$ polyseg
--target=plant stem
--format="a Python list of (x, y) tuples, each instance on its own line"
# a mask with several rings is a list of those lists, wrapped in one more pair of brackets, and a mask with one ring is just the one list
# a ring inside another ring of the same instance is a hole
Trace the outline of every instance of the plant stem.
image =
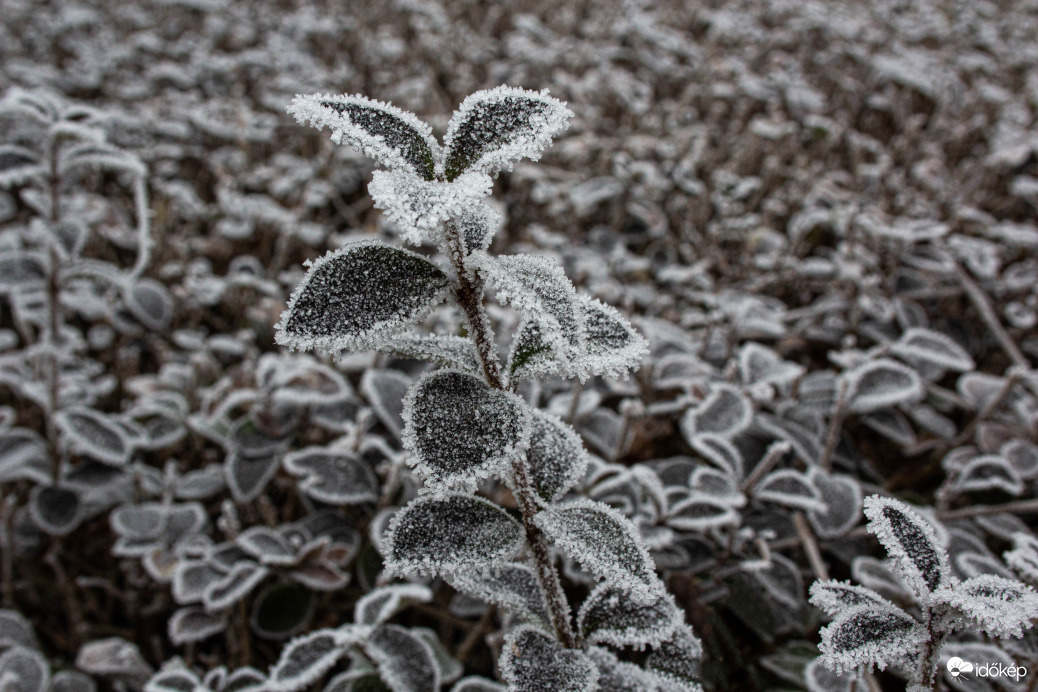
[(794, 513), (793, 517), (797, 535), (806, 554), (810, 565), (817, 580), (825, 581), (829, 579), (829, 574), (812, 530), (803, 513), (798, 511)]
[[(516, 455), (512, 460), (513, 492), (520, 510), (528, 544), (534, 557), (536, 572), (547, 603), (558, 638), (568, 649), (580, 646), (570, 623), (570, 608), (552, 557), (547, 539), (533, 520), (539, 509), (532, 483), (527, 470), (524, 456)], [(465, 257), (458, 228), (452, 223), (448, 223), (445, 229), (448, 252), (458, 279), (457, 298), (468, 320), (470, 335), (476, 346), (487, 383), (493, 388), (504, 391), (499, 360), (492, 328), (482, 301), (483, 287), (464, 264)]]
[(998, 318), (996, 313), (983, 289), (974, 281), (963, 267), (956, 265), (957, 278), (983, 321), (996, 338), (1006, 354), (1014, 364), (1027, 370), (1031, 368), (1030, 363), (1002, 325)]
[(838, 443), (845, 413), (847, 388), (847, 383), (844, 378), (840, 378), (838, 393), (827, 436), (826, 443), (819, 461), (819, 466), (828, 473), (832, 470), (832, 458)]

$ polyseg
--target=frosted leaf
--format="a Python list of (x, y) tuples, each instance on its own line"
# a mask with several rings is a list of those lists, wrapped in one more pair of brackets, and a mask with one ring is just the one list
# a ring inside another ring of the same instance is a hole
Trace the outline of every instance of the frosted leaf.
[(272, 692), (294, 692), (309, 686), (332, 668), (344, 654), (348, 646), (353, 643), (352, 637), (344, 635), (341, 631), (325, 629), (317, 631), (295, 639), (288, 643), (282, 651), (278, 661), (272, 668), (265, 687)]
[(8, 293), (33, 290), (43, 287), (48, 280), (49, 272), (48, 264), (45, 255), (36, 252), (16, 251), (7, 250), (0, 259), (0, 293)]
[(58, 412), (54, 417), (55, 422), (62, 433), (66, 442), (79, 452), (102, 463), (113, 465), (123, 465), (127, 463), (133, 450), (128, 435), (110, 418), (97, 410), (81, 407), (76, 407)]
[(952, 580), (947, 555), (939, 543), (933, 526), (901, 501), (874, 495), (864, 499), (864, 511), (869, 520), (867, 529), (878, 538), (901, 571), (906, 580), (920, 598), (924, 598), (929, 593)]
[(1019, 581), (991, 574), (985, 574), (968, 579), (950, 589), (943, 589), (934, 595), (934, 601), (950, 605), (959, 612), (961, 619), (960, 626), (983, 631), (994, 638), (1022, 637), (1024, 630), (1032, 626), (1031, 620), (1038, 617), (1038, 594), (1029, 586)]
[(692, 491), (704, 494), (721, 503), (734, 507), (740, 507), (746, 505), (746, 497), (739, 488), (731, 474), (711, 467), (701, 466), (692, 473), (687, 485)]
[(506, 692), (505, 686), (487, 679), (474, 676), (470, 676), (461, 679), (451, 688), (450, 692)]
[(384, 369), (369, 369), (362, 376), (359, 389), (373, 407), (379, 419), (398, 439), (402, 433), (403, 425), (402, 413), (404, 400), (412, 383), (412, 378), (396, 370)]
[(597, 647), (588, 647), (587, 654), (599, 671), (598, 686), (598, 692), (655, 692), (659, 689), (654, 679), (645, 671), (635, 664), (619, 661), (613, 653), (605, 649)]
[(808, 692), (850, 692), (854, 689), (860, 689), (863, 684), (857, 682), (855, 675), (849, 673), (839, 674), (827, 668), (820, 659), (816, 658), (809, 662), (804, 669), (804, 677)]
[(329, 128), (334, 142), (355, 147), (380, 164), (395, 169), (404, 169), (430, 180), (434, 177), (435, 160), (438, 148), (430, 127), (413, 114), (388, 104), (358, 95), (313, 94), (296, 96), (287, 110), (302, 124), (309, 124), (319, 129)]
[(541, 379), (554, 375), (577, 377), (583, 381), (594, 375), (615, 379), (626, 377), (627, 370), (640, 364), (647, 352), (647, 342), (618, 311), (586, 295), (577, 293), (575, 299), (578, 311), (582, 315), (584, 326), (584, 344), (570, 350), (569, 357), (560, 358), (545, 336), (539, 320), (524, 317), (513, 341), (508, 360), (508, 369), (514, 380)]
[(249, 456), (238, 451), (232, 451), (228, 456), (224, 467), (228, 486), (234, 499), (240, 503), (250, 502), (261, 494), (269, 481), (276, 474), (280, 464), (280, 454), (271, 454), (256, 456)]
[(560, 506), (553, 506), (535, 515), (534, 521), (556, 545), (590, 572), (630, 594), (632, 599), (641, 604), (653, 604), (663, 592), (662, 585), (655, 573), (654, 564), (640, 538), (635, 526), (619, 512), (601, 503), (584, 499)]
[(427, 603), (431, 601), (433, 596), (432, 591), (426, 586), (419, 584), (393, 584), (374, 589), (360, 598), (354, 606), (354, 622), (359, 624), (372, 625), (379, 624), (389, 619), (412, 603), (416, 602)]
[(38, 433), (24, 428), (0, 430), (0, 482), (9, 482), (23, 479), (42, 484), (46, 484), (52, 481), (52, 462), (45, 441)]
[(702, 646), (689, 627), (684, 626), (677, 628), (673, 637), (654, 649), (645, 663), (645, 669), (662, 681), (661, 690), (670, 690), (675, 687), (684, 692), (700, 692)]
[(368, 190), (376, 208), (383, 210), (404, 241), (414, 244), (440, 240), (445, 223), (454, 222), (474, 221), (468, 216), (485, 204), (485, 198), (491, 193), (493, 182), (488, 176), (480, 173), (467, 173), (450, 182), (424, 180), (410, 173), (402, 171), (374, 171)]
[(22, 646), (31, 649), (38, 649), (38, 643), (31, 623), (22, 614), (15, 610), (3, 609), (0, 613), (0, 649)]
[(211, 584), (202, 599), (206, 609), (211, 612), (222, 610), (227, 608), (246, 597), (269, 573), (268, 569), (250, 561), (245, 561), (237, 563), (230, 572), (222, 579)]
[(247, 553), (263, 564), (284, 566), (293, 564), (297, 561), (296, 550), (290, 543), (288, 539), (279, 532), (266, 526), (255, 526), (248, 529), (235, 539), (235, 543)]
[(689, 441), (692, 447), (705, 459), (719, 468), (733, 479), (743, 479), (745, 463), (741, 452), (730, 440), (722, 436), (707, 434), (698, 434)]
[(499, 472), (509, 459), (524, 452), (529, 444), (531, 421), (529, 410), (517, 395), (491, 388), (477, 377), (453, 370), (440, 370), (422, 376), (410, 389), (404, 403), (404, 420), (403, 445), (410, 453), (407, 462), (429, 483), (442, 487), (465, 487), (473, 490), (477, 481)]
[(439, 689), (440, 683), (439, 669), (436, 665), (432, 650), (423, 639), (396, 625), (382, 625), (373, 630), (364, 644), (364, 651), (378, 667), (380, 676), (388, 685), (393, 692), (434, 692)]
[(504, 220), (502, 215), (495, 207), (483, 201), (460, 215), (456, 220), (457, 226), (466, 255), (476, 251), (485, 251), (489, 248), (493, 238), (503, 225)]
[(1003, 557), (1008, 565), (1029, 582), (1038, 583), (1038, 538), (1026, 533), (1020, 532), (1013, 535), (1013, 549), (1004, 553)]
[(133, 689), (141, 687), (145, 681), (151, 677), (153, 670), (144, 659), (136, 645), (118, 637), (111, 637), (93, 641), (81, 646), (76, 657), (75, 666), (84, 672), (94, 676), (113, 678), (115, 682), (123, 682)]
[(400, 357), (422, 360), (471, 374), (480, 374), (482, 370), (475, 346), (471, 340), (463, 337), (444, 335), (421, 336), (413, 334), (401, 334), (389, 339), (380, 346), (380, 351)]
[(386, 550), (385, 569), (389, 572), (403, 575), (418, 574), (432, 575), (489, 568), (513, 557), (526, 542), (522, 527), (503, 510), (489, 501), (465, 495), (425, 496), (413, 500), (393, 517), (385, 539)]
[(53, 536), (62, 536), (67, 535), (77, 527), (83, 518), (83, 508), (79, 494), (70, 489), (53, 486), (37, 486), (33, 489), (29, 506), (29, 512), (36, 524), (40, 529)]
[(980, 455), (970, 460), (955, 477), (950, 485), (950, 489), (959, 493), (999, 490), (1015, 496), (1021, 495), (1025, 488), (1024, 482), (1014, 467), (1002, 455)]
[(1015, 439), (1005, 443), (998, 452), (1008, 460), (1021, 478), (1027, 480), (1032, 480), (1038, 477), (1038, 446), (1023, 439)]
[(741, 348), (738, 355), (738, 361), (741, 380), (744, 384), (749, 385), (763, 383), (779, 385), (785, 385), (791, 383), (804, 373), (804, 367), (798, 364), (783, 360), (775, 351), (755, 342), (747, 342)]
[(730, 385), (712, 383), (710, 387), (710, 392), (705, 399), (685, 413), (681, 420), (681, 430), (687, 440), (692, 440), (698, 435), (707, 434), (721, 436), (730, 438), (743, 431), (752, 421), (753, 409), (748, 399), (736, 388)]
[(648, 353), (648, 343), (616, 309), (584, 294), (577, 293), (576, 300), (578, 310), (582, 315), (585, 330), (584, 349), (577, 360), (568, 366), (582, 381), (593, 375), (614, 379), (625, 378), (628, 370), (637, 367)]
[(93, 679), (81, 672), (70, 670), (63, 670), (58, 672), (52, 677), (48, 688), (48, 692), (97, 692), (97, 685)]
[(809, 511), (823, 511), (827, 508), (822, 499), (821, 494), (811, 481), (810, 477), (798, 471), (790, 469), (782, 469), (772, 472), (765, 476), (757, 485), (753, 492), (756, 498), (789, 507), (797, 508)]
[(855, 478), (840, 474), (829, 474), (820, 468), (814, 467), (809, 472), (809, 479), (818, 492), (820, 500), (825, 504), (824, 509), (811, 511), (808, 516), (817, 534), (823, 538), (835, 538), (843, 535), (858, 523), (862, 506), (862, 493), (861, 486)]
[(152, 279), (143, 278), (127, 286), (124, 292), (124, 298), (127, 306), (135, 318), (148, 329), (157, 331), (164, 330), (172, 320), (174, 312), (173, 298), (163, 284)]
[(256, 692), (266, 683), (266, 677), (259, 671), (250, 667), (243, 667), (230, 672), (222, 682), (219, 692)]
[(639, 651), (647, 646), (658, 647), (673, 635), (676, 628), (682, 624), (682, 614), (668, 594), (661, 595), (656, 602), (648, 605), (638, 605), (627, 594), (605, 581), (595, 588), (583, 603), (578, 614), (577, 625), (582, 637), (588, 642), (594, 644), (606, 644), (616, 647), (632, 647)]
[(444, 141), (445, 148), (443, 173), (448, 180), (453, 180), (463, 172), (469, 170), (494, 173), (525, 157), (538, 161), (543, 149), (549, 145), (553, 137), (566, 128), (573, 114), (562, 102), (547, 95), (547, 91), (535, 92), (507, 86), (501, 86), (493, 89), (478, 91), (466, 97), (449, 122)]
[(810, 587), (810, 600), (811, 604), (827, 613), (832, 618), (844, 611), (857, 606), (870, 606), (875, 609), (890, 608), (895, 607), (892, 603), (874, 591), (865, 587), (854, 585), (848, 582), (830, 581), (817, 581)]
[(880, 358), (864, 364), (844, 373), (847, 382), (846, 399), (848, 412), (865, 413), (892, 406), (917, 402), (923, 397), (923, 388), (921, 380), (916, 371), (893, 360)]
[(370, 465), (349, 452), (318, 447), (312, 447), (292, 453), (285, 457), (283, 464), (286, 471), (301, 478), (298, 485), (299, 489), (310, 497), (320, 502), (337, 505), (373, 502), (379, 498), (379, 481)]
[(735, 511), (730, 503), (719, 500), (704, 493), (692, 492), (687, 498), (675, 503), (668, 512), (666, 519), (667, 525), (679, 530), (686, 531), (703, 532), (712, 528), (729, 525), (737, 525), (740, 520), (739, 513)]
[(0, 148), (0, 189), (6, 189), (22, 185), (37, 179), (42, 181), (47, 175), (47, 170), (42, 164), (40, 156), (33, 150), (12, 144), (2, 144)]
[(532, 410), (532, 430), (526, 456), (527, 468), (537, 494), (547, 502), (556, 502), (585, 475), (589, 458), (580, 437), (572, 427), (551, 414), (540, 410)]
[[(202, 500), (207, 499), (220, 492), (225, 488), (225, 480), (222, 467), (218, 464), (211, 464), (203, 468), (189, 471), (176, 479), (174, 492), (177, 499), (184, 500)], [(180, 434), (178, 439), (184, 435)], [(183, 428), (179, 429), (183, 432)]]
[(909, 654), (918, 650), (928, 637), (925, 628), (901, 610), (888, 608), (876, 609), (872, 604), (852, 607), (838, 615), (831, 624), (820, 630), (821, 642), (818, 649), (822, 652), (821, 663), (838, 673), (855, 669), (870, 671), (874, 666), (882, 670), (888, 665), (901, 663)]
[(450, 283), (448, 277), (434, 264), (420, 255), (376, 241), (362, 241), (349, 244), (309, 264), (308, 271), (293, 293), (276, 329), (276, 342), (291, 349), (324, 351), (334, 353), (344, 350), (359, 350), (378, 343), (382, 339), (427, 316), (446, 296)]
[(36, 651), (21, 647), (15, 647), (0, 655), (0, 678), (3, 682), (5, 692), (45, 692), (50, 676), (49, 666), (41, 654)]
[(202, 641), (225, 630), (227, 625), (226, 616), (222, 613), (208, 613), (203, 608), (191, 606), (178, 609), (170, 618), (167, 627), (167, 632), (172, 643), (179, 646), (184, 644)]
[(973, 370), (975, 366), (974, 360), (961, 346), (948, 336), (939, 332), (924, 327), (913, 327), (906, 330), (898, 340), (889, 347), (890, 352), (914, 365), (926, 363), (947, 370), (966, 372)]
[(442, 684), (447, 684), (459, 678), (464, 673), (464, 666), (448, 652), (444, 645), (440, 640), (438, 633), (428, 628), (411, 628), (410, 633), (417, 636), (427, 644), (433, 655), (435, 665), (439, 672), (439, 679)]
[(502, 678), (509, 684), (509, 692), (596, 692), (598, 672), (593, 662), (582, 651), (563, 648), (561, 644), (541, 631), (530, 626), (520, 626), (506, 635), (499, 663)]
[(539, 620), (547, 625), (551, 621), (537, 577), (533, 570), (525, 565), (511, 563), (502, 565), (488, 571), (457, 572), (448, 576), (447, 581), (456, 589), (468, 595), (498, 606), (505, 610), (529, 620)]
[(800, 607), (803, 601), (803, 581), (798, 567), (793, 561), (780, 554), (773, 553), (764, 565), (751, 564), (749, 570), (770, 596), (778, 603), (792, 609)]
[(542, 341), (551, 349), (553, 354), (564, 360), (574, 353), (578, 353), (585, 347), (584, 319), (576, 304), (576, 290), (561, 267), (545, 258), (528, 255), (506, 255), (498, 257), (483, 255), (479, 261), (480, 268), (487, 278), (490, 285), (496, 289), (498, 298), (537, 323)]

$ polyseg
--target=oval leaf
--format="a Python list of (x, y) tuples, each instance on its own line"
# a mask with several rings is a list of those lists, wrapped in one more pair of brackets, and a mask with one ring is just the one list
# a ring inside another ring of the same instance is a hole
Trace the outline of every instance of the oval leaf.
[(530, 413), (519, 397), (510, 393), (492, 389), (479, 378), (453, 370), (440, 370), (423, 376), (412, 387), (404, 403), (404, 423), (403, 444), (411, 453), (408, 462), (426, 481), (445, 487), (462, 487), (473, 489), (477, 481), (499, 472), (509, 459), (525, 450), (530, 438)]
[(682, 622), (681, 613), (668, 595), (661, 596), (655, 603), (648, 605), (638, 605), (624, 592), (604, 582), (594, 589), (582, 605), (578, 617), (577, 626), (585, 640), (594, 644), (606, 644), (616, 647), (631, 647), (640, 650), (647, 646), (659, 647), (664, 641), (668, 641)]
[(547, 502), (556, 502), (583, 477), (588, 466), (589, 456), (584, 448), (580, 437), (573, 428), (556, 417), (544, 411), (534, 410), (532, 414), (532, 429), (529, 446), (526, 455), (527, 467), (538, 495)]
[(891, 406), (915, 402), (923, 397), (923, 388), (921, 380), (915, 370), (889, 359), (878, 359), (864, 364), (844, 374), (847, 382), (846, 402), (848, 410), (857, 413), (866, 413)]
[(449, 279), (435, 264), (417, 254), (376, 241), (363, 241), (350, 244), (311, 263), (306, 275), (294, 292), (276, 330), (276, 341), (281, 345), (300, 350), (317, 350), (334, 353), (344, 350), (357, 350), (377, 343), (382, 339), (427, 316), (444, 298), (450, 285)]
[(444, 174), (451, 181), (466, 170), (473, 170), (490, 173), (498, 171), (524, 157), (538, 160), (541, 152), (550, 143), (553, 137), (568, 126), (568, 119), (574, 115), (562, 102), (547, 95), (547, 91), (534, 92), (512, 87), (501, 86), (494, 89), (479, 91), (467, 96), (449, 123), (444, 142), (446, 148)]
[(440, 687), (440, 676), (431, 647), (420, 637), (414, 635), (402, 627), (394, 625), (382, 625), (372, 631), (364, 646), (364, 651), (375, 663), (378, 667), (380, 677), (385, 681), (393, 692), (435, 692)]
[(509, 685), (510, 692), (592, 692), (597, 689), (598, 671), (594, 664), (582, 651), (565, 649), (555, 640), (540, 631), (529, 626), (522, 626), (507, 634), (499, 663), (502, 677)]
[(389, 572), (403, 575), (416, 574), (449, 574), (455, 572), (486, 569), (507, 560), (516, 554), (524, 544), (524, 534), (521, 526), (503, 510), (489, 501), (465, 495), (427, 496), (413, 500), (393, 517), (385, 539), (386, 549), (385, 567)]
[(921, 598), (925, 598), (929, 593), (948, 583), (952, 579), (946, 552), (939, 544), (933, 526), (901, 501), (874, 495), (864, 500), (864, 511), (869, 520), (867, 527), (870, 532), (876, 535), (900, 569), (903, 576)]
[(662, 593), (662, 585), (655, 573), (655, 567), (633, 524), (619, 512), (601, 503), (588, 500), (579, 500), (565, 506), (555, 506), (537, 514), (533, 520), (561, 549), (598, 577), (631, 594), (632, 599), (646, 605), (656, 602)]
[(336, 505), (377, 501), (379, 495), (379, 484), (377, 476), (369, 465), (349, 452), (313, 447), (292, 453), (285, 458), (283, 464), (288, 472), (301, 477), (298, 488), (317, 501)]
[(333, 141), (358, 148), (367, 156), (390, 168), (408, 170), (430, 181), (434, 176), (434, 153), (438, 148), (429, 126), (410, 113), (388, 104), (358, 95), (313, 94), (296, 96), (287, 110), (302, 124), (309, 124), (319, 129), (327, 127), (331, 130)]

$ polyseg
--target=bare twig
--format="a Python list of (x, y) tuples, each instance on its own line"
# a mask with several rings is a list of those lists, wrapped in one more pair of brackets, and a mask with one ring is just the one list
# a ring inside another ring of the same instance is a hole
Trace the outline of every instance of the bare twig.
[(985, 324), (995, 336), (1002, 348), (1015, 365), (1029, 370), (1031, 366), (1027, 359), (1002, 325), (985, 292), (969, 275), (963, 267), (956, 265), (957, 276), (967, 295)]
[(976, 505), (938, 513), (937, 517), (943, 521), (1004, 513), (1017, 514), (1038, 514), (1038, 498), (994, 505)]
[(822, 557), (814, 534), (803, 513), (798, 511), (794, 513), (793, 518), (799, 540), (805, 552), (816, 579), (824, 581), (829, 579), (829, 573)]
[(841, 377), (838, 392), (837, 399), (831, 419), (825, 446), (819, 461), (819, 465), (824, 471), (828, 472), (832, 470), (832, 457), (839, 440), (839, 435), (845, 415), (847, 388), (847, 380)]
[(771, 444), (768, 448), (765, 456), (757, 465), (743, 483), (741, 490), (745, 493), (749, 493), (763, 477), (766, 474), (770, 471), (781, 458), (791, 450), (792, 446), (788, 441), (780, 440)]

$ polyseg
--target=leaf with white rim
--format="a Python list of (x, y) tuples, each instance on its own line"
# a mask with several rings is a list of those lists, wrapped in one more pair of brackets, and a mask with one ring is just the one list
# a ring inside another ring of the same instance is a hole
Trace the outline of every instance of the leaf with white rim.
[(603, 648), (592, 646), (587, 649), (587, 654), (599, 671), (598, 686), (598, 692), (656, 692), (660, 689), (654, 679), (644, 670), (635, 664), (619, 661), (613, 653)]
[(380, 351), (399, 357), (423, 360), (471, 374), (480, 374), (482, 369), (474, 343), (469, 338), (447, 335), (421, 335), (405, 333), (389, 339), (380, 347)]
[(539, 410), (532, 410), (532, 430), (526, 456), (527, 468), (537, 494), (547, 502), (556, 502), (583, 477), (587, 468), (589, 457), (579, 436), (573, 428), (552, 414)]
[(21, 647), (14, 647), (0, 655), (0, 678), (4, 683), (4, 692), (45, 692), (50, 678), (50, 669), (46, 661), (40, 653), (34, 650)]
[(84, 508), (79, 494), (68, 488), (53, 486), (36, 486), (31, 493), (29, 508), (30, 514), (38, 527), (52, 536), (65, 536), (72, 532), (79, 524), (83, 518)]
[(1025, 491), (1025, 484), (1020, 475), (1009, 461), (1001, 455), (989, 454), (977, 456), (968, 461), (950, 483), (950, 489), (958, 493), (999, 490), (1014, 496), (1019, 496)]
[(203, 602), (207, 611), (213, 612), (225, 609), (246, 597), (269, 573), (269, 569), (249, 561), (236, 564), (230, 572), (222, 579), (210, 585), (203, 597)]
[(687, 440), (691, 440), (700, 435), (707, 434), (730, 438), (744, 430), (752, 422), (753, 410), (751, 403), (736, 387), (726, 384), (711, 383), (708, 396), (697, 405), (689, 409), (681, 419), (681, 430)]
[(657, 647), (671, 638), (677, 627), (683, 623), (682, 615), (669, 594), (662, 594), (654, 604), (639, 605), (629, 598), (627, 593), (606, 582), (596, 587), (583, 603), (578, 614), (577, 625), (582, 637), (588, 642), (594, 644), (606, 644), (616, 647), (632, 647), (638, 651), (647, 646)]
[(432, 600), (433, 594), (429, 587), (419, 584), (392, 584), (377, 588), (367, 593), (358, 600), (354, 607), (354, 622), (359, 624), (372, 625), (379, 624), (389, 619), (412, 603), (427, 603)]
[(310, 497), (320, 502), (337, 505), (373, 502), (379, 498), (379, 481), (373, 469), (351, 452), (320, 447), (311, 447), (288, 454), (283, 461), (283, 466), (289, 473), (301, 477), (298, 486), (300, 490)]
[(890, 352), (912, 364), (927, 363), (945, 370), (968, 372), (975, 368), (975, 360), (957, 343), (945, 334), (924, 327), (913, 327), (906, 330), (898, 340), (890, 346)]
[(359, 241), (342, 247), (309, 264), (308, 271), (293, 293), (277, 327), (275, 336), (278, 343), (293, 349), (322, 351), (336, 354), (344, 350), (357, 350), (376, 345), (383, 339), (426, 317), (447, 295), (451, 281), (438, 266), (418, 254), (376, 241)]
[(577, 308), (576, 290), (561, 267), (547, 258), (524, 254), (493, 257), (482, 253), (478, 258), (478, 266), (496, 292), (499, 299), (536, 322), (540, 331), (540, 338), (551, 348), (552, 353), (565, 359), (585, 348), (584, 315)]
[(654, 648), (645, 663), (646, 670), (661, 682), (661, 689), (669, 691), (675, 688), (684, 692), (700, 692), (702, 645), (688, 626), (679, 626), (669, 640)]
[(856, 413), (867, 413), (892, 406), (917, 402), (923, 397), (923, 385), (918, 373), (913, 369), (890, 359), (880, 358), (866, 363), (843, 374), (847, 385), (846, 394), (847, 410)]
[(538, 579), (534, 571), (525, 565), (508, 563), (487, 571), (458, 572), (448, 576), (447, 581), (456, 589), (468, 595), (498, 606), (505, 610), (528, 619), (539, 620), (546, 624), (551, 622)]
[(785, 506), (811, 511), (824, 511), (826, 507), (817, 488), (813, 484), (808, 476), (798, 471), (791, 469), (782, 469), (772, 472), (767, 475), (758, 483), (753, 492), (756, 498)]
[(456, 572), (491, 568), (512, 558), (525, 544), (525, 535), (520, 524), (499, 507), (486, 500), (466, 495), (424, 495), (413, 500), (394, 516), (384, 539), (386, 550), (385, 569), (390, 573), (405, 575), (417, 574), (440, 575)]
[(466, 97), (449, 122), (445, 138), (444, 173), (447, 180), (453, 180), (463, 172), (471, 170), (494, 173), (525, 157), (538, 160), (543, 149), (549, 145), (553, 137), (566, 128), (573, 114), (564, 103), (549, 96), (547, 91), (537, 92), (506, 86), (501, 86), (493, 89), (478, 91)]
[(351, 629), (326, 629), (313, 632), (289, 642), (282, 651), (278, 661), (272, 668), (266, 686), (271, 692), (295, 692), (310, 685), (332, 668), (345, 653), (348, 647), (361, 639), (360, 633)]
[(621, 513), (601, 503), (583, 499), (563, 505), (552, 506), (534, 516), (534, 521), (556, 545), (598, 577), (631, 594), (632, 599), (643, 604), (651, 604), (663, 593), (663, 587), (655, 573), (655, 566), (642, 541), (635, 526)]
[(905, 504), (895, 499), (874, 495), (864, 499), (864, 511), (869, 520), (866, 528), (877, 536), (899, 568), (903, 576), (919, 597), (923, 598), (940, 587), (954, 583), (946, 552), (939, 543), (933, 526)]
[(279, 468), (281, 459), (280, 454), (274, 453), (255, 456), (250, 456), (237, 451), (233, 451), (228, 454), (224, 467), (227, 484), (235, 500), (240, 503), (250, 502), (261, 494), (270, 480), (275, 476)]
[(1032, 627), (1032, 620), (1038, 617), (1038, 596), (1032, 587), (1014, 579), (1009, 579), (992, 574), (984, 574), (969, 579), (948, 590), (942, 590), (934, 595), (934, 600), (951, 606), (957, 610), (961, 619), (958, 627), (980, 630), (995, 638), (1022, 637), (1023, 631)]
[(178, 646), (184, 644), (202, 641), (225, 630), (227, 625), (227, 619), (225, 613), (209, 613), (200, 607), (188, 606), (177, 610), (170, 618), (167, 627), (167, 632), (171, 642)]
[(873, 605), (862, 605), (845, 610), (836, 617), (832, 623), (821, 630), (820, 657), (823, 664), (838, 673), (853, 670), (871, 670), (874, 665), (882, 671), (888, 665), (902, 663), (926, 641), (928, 636), (925, 628), (909, 615), (896, 608), (875, 609)]
[(439, 370), (422, 376), (411, 388), (404, 403), (404, 420), (403, 445), (411, 453), (407, 461), (428, 483), (447, 488), (459, 487), (473, 490), (478, 481), (501, 472), (510, 459), (526, 450), (530, 439), (531, 415), (521, 398), (508, 392), (492, 389), (479, 378), (453, 370)]
[(541, 631), (530, 626), (520, 626), (507, 634), (499, 663), (502, 678), (509, 684), (509, 692), (594, 692), (597, 688), (598, 671), (591, 659), (581, 650), (563, 648), (561, 644)]
[(440, 675), (432, 649), (422, 638), (397, 625), (381, 625), (373, 630), (363, 644), (364, 651), (375, 663), (378, 668), (379, 674), (393, 692), (435, 692), (440, 686)]
[(871, 589), (846, 582), (829, 580), (814, 582), (810, 589), (810, 600), (811, 604), (827, 613), (830, 617), (834, 617), (845, 610), (858, 606), (867, 605), (878, 609), (896, 606)]
[(389, 104), (358, 95), (313, 94), (296, 96), (287, 110), (302, 124), (310, 124), (318, 129), (329, 128), (336, 143), (353, 146), (381, 164), (394, 169), (403, 169), (430, 180), (434, 177), (435, 159), (439, 148), (428, 125), (412, 114)]
[(824, 509), (814, 510), (807, 514), (817, 534), (824, 538), (835, 538), (841, 536), (858, 524), (862, 507), (862, 490), (857, 480), (851, 476), (840, 474), (830, 474), (818, 467), (814, 467), (807, 473), (811, 483), (818, 491), (820, 500), (825, 504)]
[(63, 410), (57, 413), (54, 418), (56, 424), (63, 435), (65, 442), (81, 453), (100, 462), (112, 465), (123, 465), (127, 463), (133, 451), (132, 445), (126, 433), (108, 416), (91, 408), (77, 407)]
[(682, 531), (693, 531), (702, 532), (709, 529), (729, 525), (733, 526), (739, 523), (740, 517), (731, 504), (699, 492), (691, 492), (686, 498), (679, 501), (669, 508), (665, 521), (667, 525)]

